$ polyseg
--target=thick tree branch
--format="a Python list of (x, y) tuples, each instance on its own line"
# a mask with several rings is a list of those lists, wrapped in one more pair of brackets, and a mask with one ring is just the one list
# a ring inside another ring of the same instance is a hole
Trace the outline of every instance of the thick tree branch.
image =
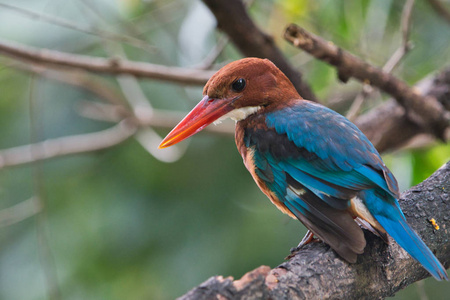
[(258, 28), (247, 13), (242, 0), (203, 0), (215, 16), (218, 23), (219, 29), (225, 32), (240, 51), (246, 56), (264, 58), (268, 58), (280, 68), (292, 82), (301, 96), (306, 99), (315, 101), (316, 99), (308, 84), (302, 78), (301, 73), (294, 69), (276, 46), (272, 38)]
[(116, 74), (127, 74), (135, 76), (173, 82), (182, 84), (199, 85), (204, 85), (215, 72), (201, 70), (180, 68), (126, 60), (118, 58), (104, 58), (65, 53), (59, 51), (36, 48), (2, 40), (0, 40), (0, 54), (30, 63), (43, 65), (55, 68), (76, 68), (98, 73)]
[[(391, 296), (401, 289), (414, 282), (430, 276), (425, 270), (394, 242), (387, 245), (380, 239), (368, 232), (364, 232), (368, 243), (363, 254), (359, 256), (356, 264), (349, 264), (342, 260), (325, 243), (313, 243), (308, 245), (292, 259), (283, 263), (274, 269), (263, 266), (248, 273), (239, 280), (235, 280), (231, 277), (225, 278), (218, 276), (212, 277), (180, 298), (184, 300), (191, 299), (380, 299)], [(450, 242), (448, 231), (450, 227), (450, 219), (448, 215), (450, 208), (450, 161), (425, 181), (403, 193), (399, 202), (409, 223), (423, 239), (444, 265), (448, 268), (450, 264)], [(433, 217), (441, 227), (436, 231), (429, 221)]]
[(434, 98), (430, 96), (423, 96), (417, 91), (409, 87), (405, 82), (386, 72), (369, 64), (329, 42), (308, 32), (295, 24), (290, 24), (285, 32), (285, 38), (295, 46), (301, 48), (317, 58), (327, 62), (332, 65), (337, 67), (339, 78), (345, 82), (352, 77), (377, 87), (394, 97), (400, 105), (404, 107), (408, 116), (411, 120), (432, 133), (440, 139), (445, 140), (445, 132), (450, 124), (450, 112), (446, 111), (440, 103)]

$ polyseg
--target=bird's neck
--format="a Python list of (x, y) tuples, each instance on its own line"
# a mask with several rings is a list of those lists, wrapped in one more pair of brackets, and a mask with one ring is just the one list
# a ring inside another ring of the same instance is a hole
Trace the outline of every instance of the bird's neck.
[(236, 109), (233, 110), (214, 121), (214, 124), (218, 124), (225, 120), (229, 118), (237, 122), (245, 119), (249, 116), (256, 113), (257, 112), (263, 107), (260, 106), (251, 106), (247, 107), (244, 107)]
[(245, 136), (248, 128), (258, 129), (263, 129), (268, 130), (266, 122), (266, 115), (273, 112), (284, 108), (287, 106), (299, 105), (302, 101), (308, 103), (309, 101), (304, 100), (300, 97), (280, 103), (280, 102), (269, 105), (262, 107), (260, 107), (250, 114), (248, 114), (243, 118), (237, 121), (236, 125), (235, 134), (235, 140), (238, 150), (243, 158), (245, 163), (247, 156), (247, 147), (245, 144)]
[(235, 131), (235, 140), (237, 148), (243, 159), (245, 164), (247, 159), (247, 152), (248, 150), (245, 144), (245, 136), (248, 128), (265, 127), (265, 112), (266, 108), (262, 107), (256, 112), (247, 116), (247, 117), (239, 121), (237, 121)]

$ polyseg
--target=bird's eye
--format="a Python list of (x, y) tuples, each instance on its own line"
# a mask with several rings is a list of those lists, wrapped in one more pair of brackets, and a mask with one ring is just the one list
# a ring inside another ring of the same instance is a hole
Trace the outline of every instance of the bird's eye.
[(246, 83), (245, 79), (241, 78), (239, 79), (238, 79), (232, 83), (232, 89), (236, 92), (242, 92), (246, 85)]

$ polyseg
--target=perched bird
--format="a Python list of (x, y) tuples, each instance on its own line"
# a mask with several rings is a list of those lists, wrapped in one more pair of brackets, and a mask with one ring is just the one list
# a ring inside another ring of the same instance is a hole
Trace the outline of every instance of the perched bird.
[(160, 148), (168, 147), (195, 134), (210, 124), (230, 117), (237, 122), (235, 136), (236, 144), (246, 167), (263, 193), (283, 212), (301, 221), (309, 230), (299, 247), (311, 241), (314, 235), (326, 243), (348, 262), (355, 263), (357, 255), (363, 253), (366, 243), (361, 227), (367, 228), (388, 242), (387, 233), (431, 274), (438, 280), (448, 279), (445, 269), (435, 256), (408, 224), (398, 204), (399, 190), (395, 177), (385, 165), (376, 149), (358, 128), (343, 116), (319, 104), (302, 99), (288, 78), (268, 59), (246, 58), (228, 64), (218, 71), (206, 84), (203, 91), (204, 97), (186, 117), (176, 126), (160, 144)]

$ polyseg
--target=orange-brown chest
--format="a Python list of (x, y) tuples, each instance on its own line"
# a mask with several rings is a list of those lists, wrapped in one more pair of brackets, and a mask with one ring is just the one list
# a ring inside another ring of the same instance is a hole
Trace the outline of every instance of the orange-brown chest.
[(246, 138), (245, 133), (246, 133), (245, 126), (249, 123), (244, 121), (237, 122), (236, 126), (235, 139), (238, 150), (242, 157), (245, 166), (249, 172), (260, 189), (270, 200), (279, 210), (286, 214), (295, 219), (296, 218), (288, 209), (281, 200), (277, 197), (275, 193), (270, 190), (267, 185), (266, 182), (259, 177), (256, 172), (256, 167), (254, 158), (255, 148), (251, 146), (247, 147), (245, 143)]

